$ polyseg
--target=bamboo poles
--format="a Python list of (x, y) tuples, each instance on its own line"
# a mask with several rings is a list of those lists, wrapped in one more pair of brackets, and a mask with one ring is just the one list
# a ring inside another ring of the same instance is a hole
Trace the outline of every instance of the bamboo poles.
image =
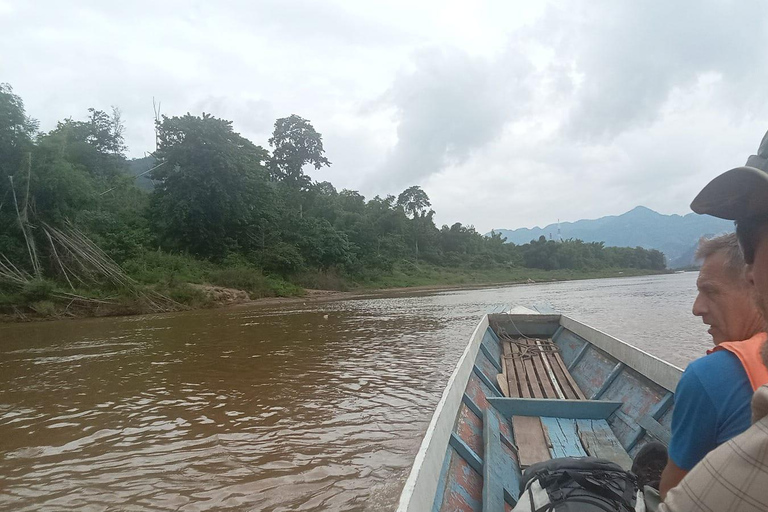
[(13, 176), (8, 176), (10, 181), (12, 195), (16, 212), (19, 225), (23, 235), (30, 260), (31, 265), (34, 271), (36, 277), (41, 278), (41, 269), (33, 237), (28, 233), (29, 225), (27, 211), (28, 196), (23, 211), (23, 215), (20, 211), (13, 181)]
[(10, 282), (19, 285), (23, 285), (33, 278), (26, 272), (17, 268), (5, 255), (0, 254), (0, 279), (4, 279)]
[[(154, 291), (147, 292), (140, 289), (139, 284), (125, 274), (119, 266), (81, 231), (68, 222), (65, 229), (56, 228), (46, 223), (42, 223), (41, 227), (51, 242), (53, 254), (63, 272), (69, 269), (69, 274), (78, 275), (63, 263), (58, 253), (64, 254), (77, 264), (83, 276), (93, 281), (100, 278), (106, 279), (115, 287), (126, 290), (135, 296), (145, 301), (153, 311), (159, 312), (183, 309), (183, 306), (166, 296)], [(80, 299), (84, 298), (73, 294), (67, 295)], [(55, 250), (58, 244), (59, 250)]]
[[(115, 304), (114, 299), (99, 299), (78, 294), (75, 281), (84, 286), (107, 282), (117, 289), (127, 292), (147, 305), (152, 312), (160, 312), (184, 309), (185, 307), (168, 297), (152, 290), (145, 290), (135, 281), (125, 274), (118, 264), (112, 259), (81, 231), (68, 221), (62, 226), (56, 227), (38, 219), (35, 226), (30, 222), (31, 154), (27, 154), (27, 175), (23, 207), (19, 204), (13, 176), (8, 176), (18, 224), (22, 234), (32, 274), (12, 262), (6, 255), (0, 254), (0, 280), (22, 289), (34, 282), (43, 280), (43, 269), (35, 237), (35, 232), (43, 240), (47, 240), (49, 249), (42, 252), (48, 257), (50, 270), (61, 275), (69, 286), (70, 292), (54, 291), (51, 296), (75, 302), (99, 304)], [(164, 162), (141, 174), (148, 173), (164, 164)]]
[[(49, 254), (51, 263), (66, 281), (71, 291), (67, 292), (56, 291), (52, 296), (72, 302), (99, 304), (115, 304), (115, 300), (87, 297), (76, 293), (75, 281), (85, 285), (105, 280), (117, 289), (126, 291), (147, 305), (152, 312), (163, 312), (184, 309), (183, 305), (158, 292), (143, 290), (139, 284), (123, 272), (119, 265), (82, 232), (68, 221), (61, 229), (42, 222), (36, 229), (44, 235), (50, 248)], [(42, 278), (42, 271), (31, 231), (32, 226), (25, 218), (21, 210), (17, 208), (19, 222), (27, 244), (27, 249), (34, 272), (34, 276), (14, 264), (7, 256), (0, 254), (0, 279), (19, 287), (23, 287), (34, 281)]]

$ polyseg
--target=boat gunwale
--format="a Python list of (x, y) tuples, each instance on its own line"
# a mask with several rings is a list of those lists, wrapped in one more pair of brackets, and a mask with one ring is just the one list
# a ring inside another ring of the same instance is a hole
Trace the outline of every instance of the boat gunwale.
[(609, 355), (637, 372), (645, 378), (674, 393), (683, 371), (682, 369), (633, 345), (582, 322), (573, 319), (565, 315), (561, 315), (560, 324), (563, 328), (577, 335), (590, 345), (605, 352)]
[(455, 422), (461, 406), (463, 396), (472, 373), (476, 357), (480, 350), (480, 344), (489, 325), (489, 315), (485, 314), (475, 329), (454, 370), (448, 380), (425, 433), (411, 469), (400, 496), (397, 512), (421, 512), (432, 509), (439, 482), (439, 477), (448, 450), (450, 437), (453, 432)]

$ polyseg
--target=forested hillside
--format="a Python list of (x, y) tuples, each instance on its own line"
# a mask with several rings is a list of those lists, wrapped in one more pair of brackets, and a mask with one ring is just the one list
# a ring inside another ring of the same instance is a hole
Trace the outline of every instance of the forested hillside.
[(21, 313), (27, 307), (39, 313), (125, 305), (138, 310), (163, 310), (206, 303), (205, 285), (218, 285), (247, 291), (251, 297), (300, 294), (304, 287), (337, 289), (355, 286), (385, 286), (490, 280), (515, 280), (538, 274), (526, 270), (634, 268), (653, 270), (664, 269), (663, 254), (652, 250), (603, 247), (603, 243), (572, 240), (558, 243), (541, 239), (520, 245), (506, 244), (500, 235), (485, 236), (460, 223), (437, 228), (428, 195), (415, 184), (399, 194), (367, 199), (354, 190), (337, 190), (330, 182), (310, 178), (307, 171), (322, 179), (322, 168), (332, 165), (324, 150), (322, 137), (307, 119), (294, 115), (277, 120), (267, 149), (241, 136), (229, 121), (206, 114), (163, 117), (156, 123), (157, 145), (145, 159), (127, 160), (120, 112), (91, 109), (81, 117), (64, 119), (50, 132), (41, 132), (9, 85), (0, 85), (0, 307)]

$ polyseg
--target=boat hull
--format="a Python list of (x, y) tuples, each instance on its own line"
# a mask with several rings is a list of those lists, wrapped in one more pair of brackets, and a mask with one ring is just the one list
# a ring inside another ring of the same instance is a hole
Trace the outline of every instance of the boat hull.
[(668, 441), (676, 385), (682, 371), (670, 364), (598, 330), (562, 315), (517, 308), (514, 314), (493, 313), (484, 316), (474, 331), (438, 403), (401, 495), (397, 511), (492, 511), (511, 510), (518, 497), (521, 471), (533, 462), (567, 455), (608, 457), (627, 465), (635, 453), (650, 440)]

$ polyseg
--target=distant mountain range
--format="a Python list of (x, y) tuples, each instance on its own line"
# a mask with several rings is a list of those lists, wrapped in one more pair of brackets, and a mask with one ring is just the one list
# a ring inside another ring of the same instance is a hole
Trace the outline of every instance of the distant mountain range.
[[(657, 249), (666, 255), (668, 268), (680, 268), (694, 264), (693, 254), (699, 238), (734, 231), (733, 222), (708, 216), (691, 213), (683, 216), (661, 214), (643, 206), (639, 206), (623, 214), (616, 216), (607, 216), (592, 220), (581, 220), (574, 222), (561, 222), (559, 226), (562, 239), (574, 238), (588, 242), (603, 241), (606, 246), (629, 247), (642, 247), (648, 249)], [(558, 239), (558, 224), (551, 224), (543, 228), (493, 229), (507, 238), (507, 243), (524, 244), (543, 235), (547, 238)]]

